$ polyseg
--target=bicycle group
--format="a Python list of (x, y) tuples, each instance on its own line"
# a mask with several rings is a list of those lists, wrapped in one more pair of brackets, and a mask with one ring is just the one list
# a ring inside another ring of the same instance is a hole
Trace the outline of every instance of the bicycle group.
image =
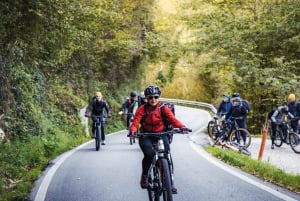
[[(223, 99), (218, 108), (216, 114), (208, 124), (207, 131), (214, 144), (236, 149), (243, 153), (250, 155), (250, 153), (247, 149), (251, 143), (251, 135), (247, 128), (246, 123), (247, 115), (251, 108), (248, 102), (240, 97), (238, 93), (233, 93), (231, 101), (229, 95), (225, 94), (223, 95)], [(294, 94), (290, 94), (288, 97), (288, 104), (276, 107), (268, 113), (268, 119), (271, 123), (271, 129), (268, 130), (271, 140), (271, 149), (282, 146), (283, 143), (289, 144), (294, 152), (300, 154), (300, 138), (299, 133), (300, 127), (300, 123), (299, 119), (300, 115), (300, 103), (297, 102)]]

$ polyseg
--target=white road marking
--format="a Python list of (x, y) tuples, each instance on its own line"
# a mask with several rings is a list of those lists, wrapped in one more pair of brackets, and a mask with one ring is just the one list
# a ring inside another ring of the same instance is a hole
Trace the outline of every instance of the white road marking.
[(281, 199), (287, 201), (297, 201), (297, 200), (291, 197), (277, 191), (252, 179), (233, 170), (222, 164), (218, 161), (211, 157), (209, 155), (207, 152), (205, 152), (201, 146), (198, 146), (192, 142), (190, 142), (190, 143), (192, 147), (196, 152), (197, 153), (216, 166), (241, 179), (263, 190), (268, 192)]
[[(41, 184), (40, 185), (36, 195), (34, 201), (43, 201), (45, 200), (47, 191), (50, 183), (53, 177), (57, 170), (64, 161), (74, 153), (78, 150), (95, 140), (91, 140), (77, 147), (62, 155), (62, 156), (50, 169), (46, 174)], [(125, 130), (114, 133), (108, 135), (116, 134), (121, 132), (125, 132), (123, 131)]]

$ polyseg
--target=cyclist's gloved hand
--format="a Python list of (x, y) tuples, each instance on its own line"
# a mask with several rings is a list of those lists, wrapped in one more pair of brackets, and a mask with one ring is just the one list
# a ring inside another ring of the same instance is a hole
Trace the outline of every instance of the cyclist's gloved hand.
[(137, 132), (135, 131), (129, 131), (129, 132), (128, 136), (131, 137), (136, 137), (137, 136)]
[(192, 130), (188, 128), (184, 127), (182, 128), (181, 129), (181, 133), (186, 134), (189, 132), (193, 131)]
[(112, 116), (110, 112), (107, 116), (107, 118), (112, 118)]

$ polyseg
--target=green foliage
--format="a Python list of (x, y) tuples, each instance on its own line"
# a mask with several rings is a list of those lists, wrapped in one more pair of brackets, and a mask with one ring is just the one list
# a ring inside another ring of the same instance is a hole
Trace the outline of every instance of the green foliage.
[[(211, 60), (203, 65), (199, 69), (199, 79), (216, 80), (220, 82), (209, 82), (211, 86), (211, 97), (214, 101), (223, 91), (238, 92), (251, 103), (253, 110), (249, 119), (253, 132), (258, 132), (262, 121), (263, 121), (267, 112), (276, 105), (286, 103), (286, 96), (290, 93), (300, 94), (298, 83), (299, 81), (299, 48), (295, 48), (299, 42), (300, 25), (299, 16), (299, 3), (294, 1), (271, 2), (263, 1), (212, 1), (198, 0), (187, 4), (185, 8), (190, 7), (193, 11), (184, 16), (183, 20), (190, 30), (192, 30), (196, 38), (192, 43), (194, 43), (192, 51), (197, 52), (198, 56), (209, 53)], [(230, 73), (225, 76), (220, 76), (219, 72), (223, 72), (230, 67), (231, 69)]]

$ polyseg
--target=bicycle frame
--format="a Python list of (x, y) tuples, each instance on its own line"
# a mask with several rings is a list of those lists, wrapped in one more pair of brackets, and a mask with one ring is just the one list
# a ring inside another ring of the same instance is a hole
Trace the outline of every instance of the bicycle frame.
[[(246, 129), (242, 128), (240, 128), (237, 122), (237, 119), (233, 119), (232, 128), (231, 130), (228, 138), (229, 142), (237, 142), (239, 145), (241, 140), (242, 139), (246, 148), (251, 145), (251, 136), (250, 132)], [(245, 136), (243, 137), (242, 132), (243, 132)]]
[(106, 117), (103, 115), (95, 115), (92, 117), (97, 118), (97, 119), (98, 120), (93, 122), (94, 126), (93, 124), (94, 128), (95, 144), (96, 151), (99, 151), (100, 147), (101, 137), (101, 133), (102, 119)]
[[(165, 132), (157, 133), (139, 133), (137, 136), (138, 138), (143, 137), (151, 137), (155, 138), (153, 145), (153, 149), (155, 153), (154, 158), (153, 156), (152, 162), (148, 171), (148, 177), (149, 185), (147, 189), (148, 195), (150, 201), (159, 201), (162, 194), (164, 201), (173, 201), (172, 186), (173, 188), (174, 180), (173, 174), (174, 172), (174, 167), (170, 151), (165, 149), (163, 138), (163, 135), (167, 137), (171, 133), (176, 134), (182, 131), (179, 129), (173, 129)], [(191, 130), (188, 131), (191, 132)]]

